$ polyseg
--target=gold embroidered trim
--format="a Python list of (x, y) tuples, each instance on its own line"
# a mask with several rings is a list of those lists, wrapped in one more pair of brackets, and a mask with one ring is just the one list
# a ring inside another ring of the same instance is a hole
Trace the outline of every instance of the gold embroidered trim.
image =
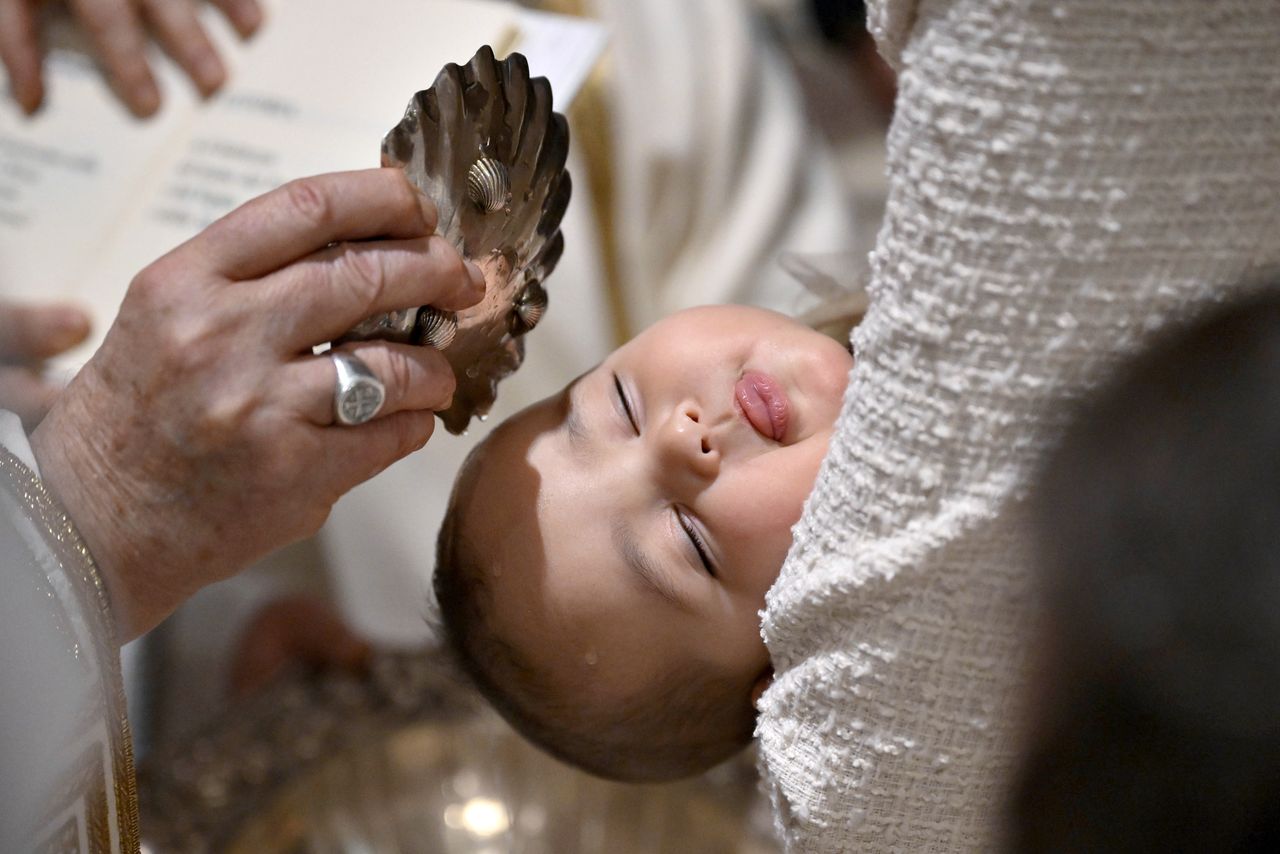
[(128, 721), (116, 630), (105, 586), (88, 549), (63, 508), (31, 470), (4, 448), (0, 446), (0, 485), (15, 496), (28, 517), (36, 526), (73, 590), (94, 638), (94, 650), (100, 673), (111, 683), (105, 698), (111, 736), (114, 791), (122, 853), (140, 851), (137, 791), (131, 735)]

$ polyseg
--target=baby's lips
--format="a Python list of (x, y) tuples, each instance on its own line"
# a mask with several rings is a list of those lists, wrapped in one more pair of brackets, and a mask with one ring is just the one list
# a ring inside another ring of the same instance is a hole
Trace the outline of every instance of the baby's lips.
[(790, 414), (790, 405), (785, 393), (777, 381), (769, 375), (750, 370), (735, 385), (735, 397), (745, 418), (760, 435), (767, 439), (780, 442), (785, 438)]

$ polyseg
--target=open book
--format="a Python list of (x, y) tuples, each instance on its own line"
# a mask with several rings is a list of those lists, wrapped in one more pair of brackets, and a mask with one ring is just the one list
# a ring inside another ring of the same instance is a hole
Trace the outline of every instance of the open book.
[(143, 267), (237, 205), (288, 180), (313, 173), (378, 166), (381, 137), (399, 120), (413, 93), (430, 85), (445, 62), (465, 63), (480, 45), (490, 44), (500, 56), (514, 49), (528, 56), (532, 73), (551, 78), (557, 109), (564, 111), (603, 47), (603, 32), (594, 22), (526, 11), (508, 3), (467, 0), (277, 0), (267, 3), (268, 21), (250, 42), (240, 43), (214, 12), (205, 17), (229, 71), (229, 82), (213, 100), (201, 103), (178, 70), (157, 53), (153, 62), (165, 99), (161, 112), (149, 121), (136, 121), (115, 101), (90, 60), (74, 47), (54, 47), (46, 64), (46, 107), (33, 119), (24, 119), (10, 102), (0, 105), (0, 294), (15, 298), (69, 298), (88, 306), (95, 318), (94, 337), (68, 357), (68, 364), (82, 363), (101, 341), (133, 276)]

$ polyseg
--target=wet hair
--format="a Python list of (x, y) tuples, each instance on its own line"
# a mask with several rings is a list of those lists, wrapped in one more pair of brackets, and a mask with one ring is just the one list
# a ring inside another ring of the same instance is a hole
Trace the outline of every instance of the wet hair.
[(457, 479), (437, 541), (437, 556), (433, 584), (445, 645), (462, 671), (500, 715), (528, 740), (560, 760), (607, 779), (629, 782), (661, 782), (695, 775), (730, 757), (751, 742), (756, 717), (750, 701), (750, 687), (689, 662), (671, 667), (658, 687), (648, 686), (610, 709), (594, 706), (553, 680), (522, 648), (518, 638), (501, 637), (491, 620), (492, 594), (488, 581), (495, 567), (485, 565), (467, 518), (481, 470), (478, 448), (469, 455)]
[(1044, 663), (1028, 747), (1011, 799), (1009, 843), (1014, 851), (1280, 851), (1280, 290), (1275, 286), (1213, 311), (1155, 343), (1085, 405), (1043, 471), (1032, 505), (1037, 559), (1045, 604)]

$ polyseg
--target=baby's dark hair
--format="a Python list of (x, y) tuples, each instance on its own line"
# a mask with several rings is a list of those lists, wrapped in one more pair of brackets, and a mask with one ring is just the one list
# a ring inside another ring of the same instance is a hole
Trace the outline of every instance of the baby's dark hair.
[(1011, 847), (1018, 851), (1260, 851), (1280, 848), (1280, 291), (1275, 286), (1218, 309), (1163, 338), (1119, 372), (1110, 384), (1087, 403), (1044, 469), (1033, 504), (1038, 562), (1045, 600), (1044, 669), (1033, 704), (1039, 710), (1011, 805)]
[[(446, 646), (461, 669), (502, 717), (526, 738), (555, 757), (599, 777), (626, 782), (656, 782), (672, 780), (700, 773), (741, 750), (752, 738), (755, 720), (746, 688), (706, 670), (687, 664), (671, 668), (659, 689), (636, 694), (616, 708), (598, 708), (576, 696), (563, 696), (513, 639), (501, 637), (490, 618), (493, 599), (488, 580), (495, 567), (485, 566), (466, 518), (482, 468), (480, 446), (469, 455), (458, 476), (438, 538), (433, 586)], [(502, 571), (519, 572), (521, 567), (502, 567)]]

